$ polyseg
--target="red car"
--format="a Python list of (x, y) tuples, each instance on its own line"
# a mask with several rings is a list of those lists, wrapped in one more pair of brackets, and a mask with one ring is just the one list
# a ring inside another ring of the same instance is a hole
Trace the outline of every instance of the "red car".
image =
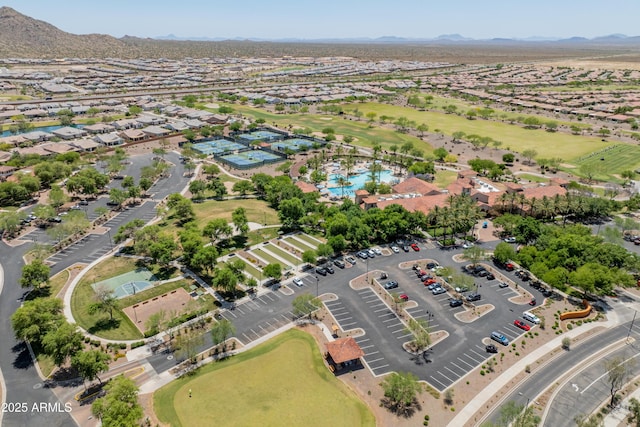
[(428, 278), (422, 283), (426, 286), (436, 283), (438, 281), (434, 278)]
[(409, 297), (405, 294), (401, 294), (399, 297), (400, 299), (404, 301), (408, 301), (409, 299)]
[(419, 246), (415, 243), (413, 243), (412, 245), (411, 243), (411, 248), (415, 251), (420, 251), (420, 250)]
[(529, 303), (530, 306), (535, 306), (537, 303), (536, 299), (534, 298), (533, 297)]
[(530, 326), (527, 324), (519, 320), (515, 320), (514, 323), (514, 325), (525, 331), (529, 331), (530, 330)]
[(505, 266), (505, 270), (508, 271), (513, 271), (515, 267), (514, 264), (510, 263), (506, 263)]

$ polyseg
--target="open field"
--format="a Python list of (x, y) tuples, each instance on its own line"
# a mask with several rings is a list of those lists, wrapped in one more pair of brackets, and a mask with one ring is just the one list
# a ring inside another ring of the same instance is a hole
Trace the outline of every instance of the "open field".
[(237, 199), (217, 201), (213, 200), (197, 203), (193, 205), (196, 216), (196, 223), (201, 230), (210, 221), (217, 218), (223, 218), (231, 223), (232, 213), (237, 207), (242, 207), (246, 210), (246, 214), (249, 221), (262, 224), (266, 221), (266, 225), (272, 225), (279, 224), (279, 220), (276, 211), (269, 207), (267, 202), (255, 199), (248, 198), (246, 199)]
[(308, 243), (309, 245), (316, 246), (320, 243), (318, 240), (304, 233), (300, 233), (296, 235), (296, 237), (304, 242)]
[(303, 252), (307, 251), (308, 250), (315, 250), (315, 248), (310, 246), (307, 244), (291, 237), (288, 237), (283, 240), (289, 244)]
[(352, 135), (356, 140), (356, 145), (370, 147), (377, 143), (387, 150), (393, 145), (400, 146), (409, 141), (417, 148), (429, 153), (434, 149), (428, 143), (413, 136), (396, 132), (390, 129), (376, 128), (370, 128), (365, 121), (349, 120), (340, 116), (336, 116), (309, 114), (274, 114), (261, 109), (233, 104), (232, 108), (240, 113), (258, 118), (262, 118), (268, 123), (276, 123), (284, 128), (290, 124), (301, 128), (308, 127), (318, 132), (325, 128), (332, 127), (337, 135)]
[(469, 120), (462, 116), (426, 111), (422, 112), (411, 108), (375, 103), (351, 104), (364, 113), (376, 112), (378, 116), (385, 115), (395, 117), (403, 116), (418, 123), (425, 123), (429, 126), (431, 131), (438, 129), (443, 133), (450, 136), (457, 131), (489, 137), (503, 142), (502, 148), (518, 152), (528, 149), (535, 149), (540, 157), (559, 157), (566, 160), (582, 156), (607, 146), (597, 137), (577, 136), (558, 132), (552, 133), (539, 129), (535, 130), (500, 122), (479, 119)]
[[(332, 375), (324, 365), (320, 352), (313, 338), (304, 332), (292, 330), (272, 339), (256, 348), (223, 361), (210, 364), (202, 368), (193, 375), (180, 378), (157, 391), (154, 395), (154, 407), (160, 420), (174, 427), (187, 426), (242, 426), (259, 424), (269, 426), (283, 425), (298, 426), (375, 426), (375, 419), (366, 406), (354, 396), (346, 386)], [(226, 394), (224, 398), (215, 398), (222, 391)], [(189, 390), (193, 393), (190, 399)]]
[(577, 166), (576, 170), (566, 169), (576, 174), (581, 175), (579, 168), (583, 165), (592, 165), (596, 167), (598, 171), (595, 176), (596, 179), (606, 181), (621, 181), (619, 177), (613, 176), (625, 170), (635, 170), (640, 167), (640, 147), (635, 145), (619, 144), (614, 144), (605, 149), (577, 159), (571, 162)]
[(433, 183), (440, 188), (444, 189), (450, 184), (456, 181), (457, 177), (457, 172), (453, 171), (445, 170), (436, 170), (435, 178)]
[(293, 265), (298, 265), (302, 263), (302, 261), (294, 256), (289, 252), (273, 244), (270, 244), (265, 247), (269, 252), (273, 253), (281, 258), (285, 259), (289, 263)]

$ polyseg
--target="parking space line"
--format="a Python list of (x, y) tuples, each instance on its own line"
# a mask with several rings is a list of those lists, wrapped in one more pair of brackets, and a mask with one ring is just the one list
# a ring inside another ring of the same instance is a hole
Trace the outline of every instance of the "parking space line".
[[(483, 361), (485, 357), (484, 355), (479, 353), (472, 349), (468, 349), (472, 352), (478, 356), (479, 356)], [(478, 347), (482, 349), (482, 347), (479, 347), (478, 345)]]
[(408, 337), (412, 335), (411, 333), (409, 333), (396, 337), (398, 339), (402, 339)]
[(376, 370), (384, 368), (389, 366), (389, 364), (385, 364), (375, 368), (371, 368), (372, 370)]
[(468, 366), (472, 369), (476, 368), (472, 365), (463, 360), (459, 357), (457, 357), (458, 360)]
[(430, 378), (434, 381), (438, 383), (442, 386), (442, 390), (444, 390), (447, 386), (440, 381), (435, 378), (436, 377), (430, 376)]
[(387, 328), (391, 328), (395, 327), (399, 325), (402, 325), (402, 322), (397, 322), (399, 323), (390, 324), (392, 325), (387, 325)]
[(381, 360), (384, 360), (384, 357), (382, 357), (377, 359), (369, 361), (367, 362), (370, 364), (371, 366), (371, 364)]
[(372, 345), (364, 346), (360, 346), (361, 349), (364, 350), (368, 348), (374, 347), (373, 343)]
[(371, 308), (374, 308), (382, 306), (386, 307), (386, 304), (385, 304), (381, 302), (378, 302), (380, 303), (370, 305)]
[(456, 379), (460, 377), (461, 375), (455, 372), (449, 368), (450, 367), (445, 366), (445, 369), (452, 373), (455, 377)]
[(344, 313), (348, 316), (347, 317), (343, 317), (333, 316), (340, 322), (341, 322), (345, 320), (350, 320), (354, 318), (351, 316), (349, 316), (347, 315), (351, 313)]
[(405, 331), (405, 328), (403, 328), (393, 331), (392, 332), (393, 334)]
[(252, 329), (249, 330), (258, 337), (262, 336), (258, 334)]
[(397, 319), (396, 315), (395, 317), (394, 315), (392, 318), (385, 320), (382, 321), (382, 323), (386, 323), (392, 321), (396, 321)]
[(348, 323), (341, 323), (342, 327), (345, 328), (348, 326), (354, 325), (358, 323), (356, 322), (352, 322)]
[(451, 383), (455, 382), (451, 379), (442, 373), (442, 371), (437, 371), (437, 374), (439, 374)]
[(241, 334), (249, 341), (254, 341), (250, 338), (244, 333)]
[(451, 363), (452, 365), (466, 373), (467, 371), (467, 370), (460, 366), (455, 363), (456, 362), (451, 361)]
[(376, 310), (374, 310), (374, 314), (375, 313), (382, 311), (387, 311), (389, 310), (388, 307), (384, 306), (386, 307)]
[(347, 311), (347, 309), (343, 307), (339, 308), (333, 309), (330, 310), (334, 313), (334, 316), (336, 312), (341, 311)]
[(467, 353), (463, 353), (462, 356), (465, 357), (466, 357), (473, 361), (474, 363), (478, 364), (483, 362), (484, 360), (484, 358), (480, 358), (480, 360), (478, 360), (471, 356)]
[(344, 305), (340, 302), (338, 302), (332, 303), (326, 302), (325, 304), (328, 308), (332, 309), (332, 307), (336, 306), (340, 306)]
[(370, 341), (370, 339), (369, 338), (365, 338), (361, 339), (360, 340), (356, 338), (357, 339), (355, 339), (358, 344), (368, 341)]
[[(366, 353), (365, 352), (365, 357), (370, 356), (376, 354), (380, 353), (378, 352), (380, 351), (372, 351), (374, 352)], [(374, 361), (369, 361), (369, 363), (375, 362), (377, 360), (381, 360), (384, 358), (379, 358), (381, 359), (372, 360)]]
[(227, 314), (229, 314), (233, 316), (235, 318), (239, 317), (237, 316), (232, 312), (230, 311), (227, 311)]

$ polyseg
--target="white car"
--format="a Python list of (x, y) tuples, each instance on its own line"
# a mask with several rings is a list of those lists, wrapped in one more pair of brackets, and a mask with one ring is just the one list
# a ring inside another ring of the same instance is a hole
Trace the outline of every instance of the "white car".
[(507, 243), (516, 243), (516, 238), (514, 237), (507, 237), (503, 240)]
[(392, 246), (391, 249), (395, 254), (396, 252), (396, 254), (400, 252), (400, 249), (396, 246)]
[(380, 249), (378, 248), (373, 248), (374, 253), (377, 255), (382, 255), (382, 253)]
[(293, 279), (293, 282), (296, 286), (300, 287), (304, 286), (304, 282), (299, 278), (297, 277)]
[(524, 312), (522, 316), (524, 319), (530, 322), (535, 324), (539, 324), (540, 323), (540, 319), (535, 315), (529, 312)]
[(474, 243), (470, 242), (465, 242), (462, 246), (463, 249), (467, 249), (473, 247), (474, 245)]

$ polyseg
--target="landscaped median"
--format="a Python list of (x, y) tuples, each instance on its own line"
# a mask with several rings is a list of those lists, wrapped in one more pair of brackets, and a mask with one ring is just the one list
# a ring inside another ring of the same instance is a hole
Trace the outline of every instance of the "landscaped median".
[(158, 390), (154, 395), (154, 407), (159, 420), (174, 427), (209, 426), (273, 425), (308, 426), (375, 426), (375, 418), (366, 406), (341, 382), (325, 366), (319, 349), (312, 336), (297, 330), (292, 330), (278, 336), (255, 348), (220, 362), (212, 363), (201, 368), (193, 376), (185, 376)]

